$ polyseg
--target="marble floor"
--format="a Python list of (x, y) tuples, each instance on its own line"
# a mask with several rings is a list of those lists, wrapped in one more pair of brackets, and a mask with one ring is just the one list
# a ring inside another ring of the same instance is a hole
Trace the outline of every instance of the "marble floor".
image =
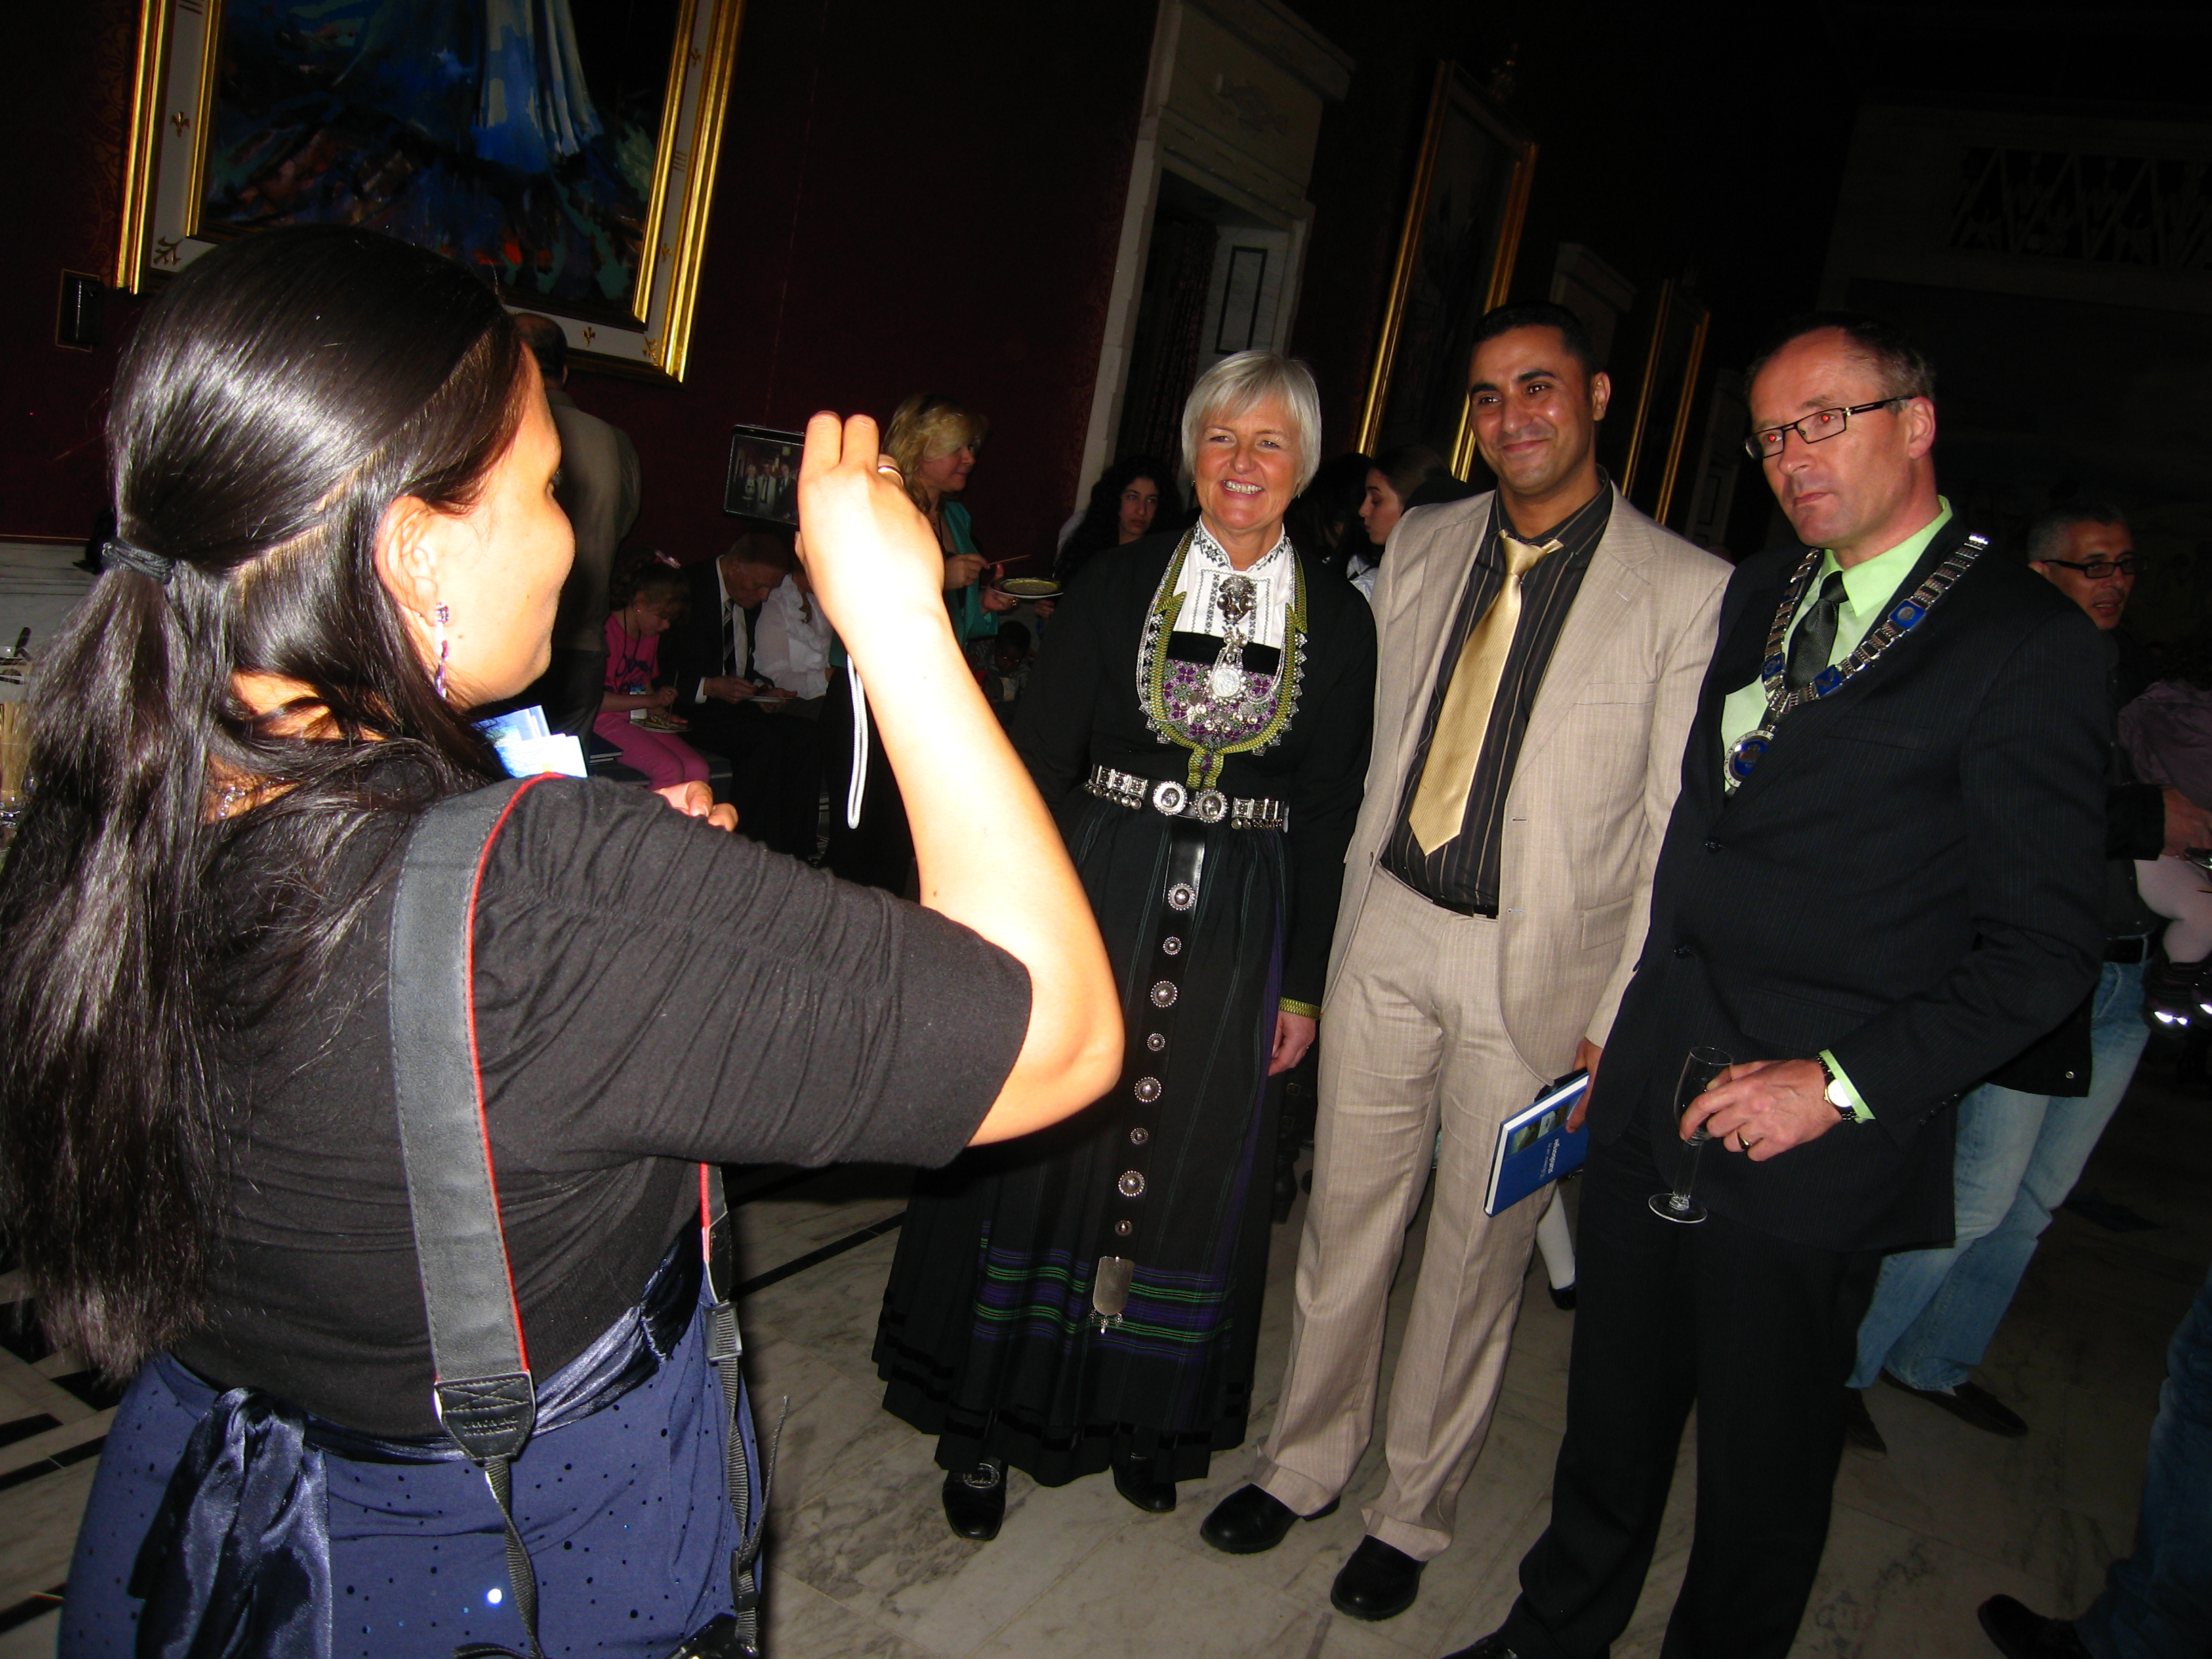
[[(738, 1187), (749, 1285), (744, 1310), (751, 1385), (764, 1420), (790, 1401), (773, 1506), (769, 1611), (772, 1659), (1429, 1659), (1486, 1634), (1510, 1603), (1517, 1559), (1544, 1524), (1573, 1316), (1554, 1310), (1533, 1272), (1493, 1431), (1461, 1503), (1460, 1537), (1427, 1571), (1419, 1603), (1395, 1620), (1361, 1625), (1328, 1608), (1330, 1579), (1360, 1534), (1357, 1501), (1380, 1488), (1379, 1452), (1370, 1449), (1342, 1510), (1261, 1556), (1230, 1559), (1203, 1546), (1195, 1528), (1210, 1505), (1247, 1477), (1249, 1451), (1231, 1453), (1164, 1517), (1134, 1511), (1103, 1476), (1050, 1490), (1013, 1474), (1004, 1531), (989, 1545), (958, 1540), (942, 1524), (930, 1443), (881, 1412), (867, 1349), (903, 1200), (904, 1177), (888, 1171), (756, 1172)], [(2047, 1237), (1983, 1375), (2033, 1426), (2024, 1441), (1999, 1441), (1887, 1387), (1868, 1396), (1892, 1449), (1885, 1460), (1846, 1455), (1827, 1554), (1794, 1656), (1800, 1659), (1987, 1659), (1973, 1608), (2000, 1590), (2049, 1612), (2076, 1612), (2095, 1595), (2107, 1560), (2128, 1547), (2166, 1340), (2194, 1296), (2212, 1244), (2212, 1103), (2166, 1085), (2170, 1060), (2154, 1052), (2077, 1192)], [(110, 1413), (72, 1358), (18, 1340), (0, 1367), (0, 1659), (52, 1655), (67, 1554)], [(1648, 1589), (1616, 1659), (1655, 1656), (1688, 1545), (1692, 1502), (1680, 1480)], [(1254, 1426), (1264, 1433), (1279, 1381), (1298, 1218), (1277, 1230)], [(1420, 1249), (1417, 1224), (1392, 1304), (1398, 1329)]]

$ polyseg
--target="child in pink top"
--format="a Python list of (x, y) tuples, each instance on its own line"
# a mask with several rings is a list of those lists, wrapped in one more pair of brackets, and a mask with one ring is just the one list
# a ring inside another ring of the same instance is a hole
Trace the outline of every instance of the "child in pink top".
[(656, 562), (645, 563), (629, 582), (622, 606), (609, 616), (605, 629), (608, 659), (601, 712), (593, 724), (598, 735), (619, 748), (623, 763), (645, 774), (654, 789), (708, 778), (708, 764), (702, 755), (672, 732), (651, 729), (634, 720), (633, 711), (665, 712), (674, 700), (674, 688), (656, 686), (659, 636), (666, 632), (685, 604), (686, 586), (676, 569)]

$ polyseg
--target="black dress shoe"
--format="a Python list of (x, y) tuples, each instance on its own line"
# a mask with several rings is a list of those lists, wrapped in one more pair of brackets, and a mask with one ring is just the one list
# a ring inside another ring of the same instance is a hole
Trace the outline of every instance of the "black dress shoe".
[(1494, 1633), (1469, 1646), (1447, 1656), (1444, 1659), (1520, 1659), (1515, 1650), (1505, 1645), (1501, 1634)]
[(1200, 1525), (1200, 1536), (1214, 1548), (1236, 1556), (1264, 1553), (1279, 1543), (1297, 1520), (1317, 1521), (1335, 1513), (1340, 1503), (1335, 1498), (1312, 1514), (1303, 1517), (1257, 1486), (1248, 1483), (1220, 1501)]
[(1348, 1616), (1370, 1621), (1387, 1620), (1405, 1612), (1417, 1599), (1423, 1564), (1370, 1534), (1364, 1537), (1335, 1577), (1330, 1596), (1332, 1607)]
[(1949, 1389), (1923, 1389), (1906, 1383), (1885, 1370), (1881, 1379), (1901, 1390), (1930, 1402), (1973, 1426), (2003, 1437), (2014, 1438), (2027, 1435), (2028, 1425), (1989, 1392), (1970, 1381), (1964, 1381)]
[(1844, 1438), (1848, 1447), (1873, 1457), (1886, 1457), (1888, 1449), (1885, 1440), (1871, 1417), (1862, 1391), (1847, 1386), (1844, 1390)]
[(2073, 1622), (2041, 1617), (2010, 1596), (2000, 1595), (1981, 1604), (1978, 1616), (1984, 1632), (2008, 1659), (2090, 1659), (2089, 1652), (2075, 1633)]
[(1577, 1285), (1571, 1283), (1565, 1287), (1548, 1287), (1550, 1297), (1556, 1308), (1565, 1311), (1573, 1310), (1577, 1304)]
[(1112, 1467), (1113, 1482), (1117, 1492), (1133, 1506), (1148, 1513), (1163, 1514), (1173, 1511), (1176, 1505), (1176, 1492), (1174, 1481), (1152, 1480), (1141, 1468), (1131, 1467), (1116, 1459)]
[(1003, 1522), (1006, 1504), (1006, 1471), (1002, 1461), (987, 1460), (970, 1468), (947, 1473), (940, 1493), (948, 1525), (956, 1535), (976, 1540), (988, 1540), (996, 1537)]

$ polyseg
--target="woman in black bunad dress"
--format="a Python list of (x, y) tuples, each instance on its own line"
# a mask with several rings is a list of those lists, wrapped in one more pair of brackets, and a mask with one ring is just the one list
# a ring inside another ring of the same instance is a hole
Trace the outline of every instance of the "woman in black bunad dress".
[(1318, 580), (1282, 532), (1283, 514), (1313, 472), (1320, 432), (1316, 391), (1304, 365), (1255, 351), (1226, 358), (1200, 379), (1183, 414), (1183, 439), (1202, 518), (1189, 532), (1146, 538), (1082, 573), (1064, 599), (1015, 720), (1015, 745), (1059, 820), (1105, 937), (1124, 1000), (1127, 1059), (1114, 1091), (1084, 1114), (1010, 1152), (965, 1156), (918, 1183), (888, 1284), (874, 1355), (891, 1413), (937, 1439), (948, 1522), (961, 1536), (994, 1537), (1003, 1516), (1008, 1465), (1053, 1486), (1110, 1467), (1121, 1495), (1147, 1511), (1173, 1509), (1176, 1481), (1203, 1478), (1212, 1455), (1244, 1438), (1268, 1248), (1278, 1073), (1297, 1064), (1314, 1039), (1346, 849), (1360, 800), (1370, 739), (1376, 647), (1368, 609), (1343, 582)]

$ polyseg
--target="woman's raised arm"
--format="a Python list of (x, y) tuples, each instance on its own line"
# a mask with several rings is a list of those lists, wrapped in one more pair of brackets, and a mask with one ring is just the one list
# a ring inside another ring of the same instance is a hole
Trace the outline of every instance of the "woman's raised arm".
[(801, 556), (826, 611), (859, 669), (873, 724), (903, 794), (915, 841), (922, 904), (961, 922), (1020, 960), (1030, 975), (1032, 999), (1028, 1033), (1014, 1066), (974, 1139), (977, 1144), (1019, 1136), (1072, 1115), (1109, 1090), (1121, 1062), (1122, 1030), (1116, 990), (1096, 921), (1054, 822), (982, 698), (952, 635), (941, 592), (944, 562), (934, 537), (901, 487), (871, 418), (818, 414), (809, 422), (799, 486)]

